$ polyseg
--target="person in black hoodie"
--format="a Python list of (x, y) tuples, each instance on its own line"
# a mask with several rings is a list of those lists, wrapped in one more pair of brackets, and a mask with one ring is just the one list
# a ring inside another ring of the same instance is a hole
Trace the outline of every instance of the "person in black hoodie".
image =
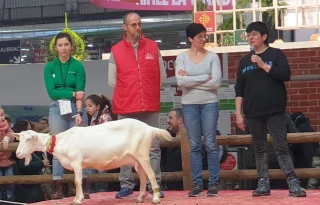
[(265, 23), (261, 22), (254, 22), (249, 24), (246, 30), (251, 52), (244, 56), (239, 63), (235, 88), (236, 96), (236, 124), (241, 130), (245, 131), (245, 123), (243, 115), (244, 113), (252, 137), (254, 146), (258, 180), (258, 184), (257, 189), (253, 191), (252, 196), (263, 196), (270, 195), (270, 184), (268, 176), (267, 149), (266, 131), (268, 130), (272, 139), (278, 162), (281, 168), (286, 173), (289, 190), (289, 196), (301, 197), (305, 197), (306, 193), (301, 188), (299, 180), (295, 173), (293, 163), (289, 151), (287, 140), (285, 113), (287, 98), (286, 88), (284, 82), (290, 80), (291, 74), (287, 59), (283, 52), (280, 49), (269, 47), (268, 40), (268, 29)]
[[(29, 165), (25, 166), (25, 159), (18, 159), (14, 154), (14, 158), (16, 162), (14, 169), (15, 175), (40, 175), (41, 173), (42, 168), (49, 165), (50, 164), (48, 159), (40, 159), (41, 153), (37, 152), (38, 153), (32, 153), (31, 158)], [(15, 189), (16, 201), (19, 202), (28, 203), (32, 203), (42, 201), (43, 197), (43, 192), (40, 184), (16, 184)], [(30, 129), (30, 124), (28, 121), (24, 120), (19, 120), (14, 124), (13, 128), (14, 132), (19, 133), (22, 131), (25, 131)], [(18, 142), (17, 140), (14, 141)]]

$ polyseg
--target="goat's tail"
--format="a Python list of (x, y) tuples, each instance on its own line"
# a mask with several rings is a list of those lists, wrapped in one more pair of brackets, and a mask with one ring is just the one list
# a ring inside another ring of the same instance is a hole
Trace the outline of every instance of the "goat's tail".
[(171, 136), (171, 135), (167, 130), (163, 129), (161, 129), (153, 127), (153, 132), (155, 133), (154, 137), (158, 137), (157, 138), (166, 140), (171, 142), (176, 140), (175, 139), (175, 138)]

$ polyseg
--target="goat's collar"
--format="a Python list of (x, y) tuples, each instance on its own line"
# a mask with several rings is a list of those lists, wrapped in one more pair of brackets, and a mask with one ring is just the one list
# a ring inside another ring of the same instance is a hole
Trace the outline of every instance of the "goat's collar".
[(54, 152), (54, 148), (56, 144), (56, 137), (57, 136), (53, 135), (47, 140), (46, 146), (49, 153), (52, 154)]

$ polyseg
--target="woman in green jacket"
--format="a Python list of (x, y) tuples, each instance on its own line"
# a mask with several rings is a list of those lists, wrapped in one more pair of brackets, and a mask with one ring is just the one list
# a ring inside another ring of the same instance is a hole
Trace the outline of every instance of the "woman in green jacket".
[[(85, 95), (86, 75), (84, 67), (81, 62), (75, 59), (71, 56), (72, 48), (72, 40), (69, 34), (65, 33), (58, 33), (55, 39), (55, 49), (58, 54), (58, 57), (46, 65), (44, 71), (44, 79), (47, 92), (51, 100), (49, 110), (49, 126), (50, 130), (54, 135), (67, 130), (75, 125), (80, 126), (83, 121), (82, 117), (83, 109), (83, 102)], [(53, 157), (52, 168), (53, 180), (54, 184), (53, 195), (53, 199), (59, 199), (63, 198), (62, 184), (63, 168), (59, 161)]]

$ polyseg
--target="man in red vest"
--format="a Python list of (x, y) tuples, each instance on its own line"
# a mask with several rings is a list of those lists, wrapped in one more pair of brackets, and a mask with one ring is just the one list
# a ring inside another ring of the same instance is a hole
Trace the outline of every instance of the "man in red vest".
[[(114, 92), (112, 101), (113, 105), (113, 112), (119, 115), (119, 119), (128, 118), (132, 118), (137, 119), (155, 127), (159, 127), (160, 93), (160, 89), (163, 82), (166, 78), (166, 73), (161, 55), (160, 54), (157, 43), (155, 41), (145, 38), (141, 31), (142, 25), (140, 16), (133, 11), (124, 15), (123, 20), (123, 27), (125, 34), (122, 40), (111, 48), (111, 53), (109, 61), (108, 74), (108, 82), (109, 86), (114, 87)], [(133, 195), (134, 181), (132, 175), (132, 166), (122, 166), (120, 173), (120, 184), (121, 188), (120, 192), (116, 194), (116, 198), (125, 198)], [(161, 153), (159, 145), (159, 141), (155, 139), (152, 144), (150, 151), (150, 158), (151, 166), (155, 173), (157, 181), (160, 188), (161, 180), (161, 174), (160, 165)], [(148, 183), (149, 194), (153, 194), (150, 183)], [(160, 197), (164, 197), (163, 193), (160, 190)]]

